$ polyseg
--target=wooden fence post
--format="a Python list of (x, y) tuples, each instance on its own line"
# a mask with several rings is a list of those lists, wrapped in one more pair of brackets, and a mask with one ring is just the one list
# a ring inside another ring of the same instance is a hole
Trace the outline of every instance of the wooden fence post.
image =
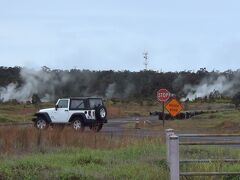
[(179, 164), (179, 137), (174, 134), (169, 137), (169, 157), (170, 173), (170, 180), (178, 180), (180, 179)]
[(169, 137), (172, 135), (174, 135), (174, 130), (172, 129), (167, 129), (165, 130), (166, 140), (166, 146), (167, 160), (168, 166), (169, 164)]

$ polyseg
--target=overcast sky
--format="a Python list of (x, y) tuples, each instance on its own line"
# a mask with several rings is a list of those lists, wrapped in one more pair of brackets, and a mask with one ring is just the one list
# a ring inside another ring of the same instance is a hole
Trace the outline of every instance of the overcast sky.
[(143, 60), (143, 51), (149, 51), (149, 69), (167, 71), (196, 70), (205, 66), (208, 70), (218, 70), (223, 71), (229, 69), (236, 69), (240, 68), (240, 0), (173, 0), (169, 1), (163, 0), (114, 0), (98, 0), (94, 1), (90, 0), (41, 0), (37, 1), (29, 0), (0, 0), (0, 66), (25, 66), (38, 68), (45, 65), (53, 69), (69, 69), (73, 68), (97, 70), (125, 70), (138, 71), (144, 69)]

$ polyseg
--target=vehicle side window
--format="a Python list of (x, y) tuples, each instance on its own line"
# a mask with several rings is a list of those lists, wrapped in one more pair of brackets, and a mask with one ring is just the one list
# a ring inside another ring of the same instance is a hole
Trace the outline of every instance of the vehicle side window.
[(101, 99), (91, 99), (89, 100), (90, 108), (93, 108), (103, 105), (103, 103)]
[(58, 108), (68, 108), (68, 100), (59, 100), (58, 104)]
[(71, 100), (70, 107), (70, 109), (76, 110), (80, 109), (84, 109), (85, 108), (84, 103), (84, 101), (80, 99), (79, 101), (79, 99), (73, 100), (75, 99)]

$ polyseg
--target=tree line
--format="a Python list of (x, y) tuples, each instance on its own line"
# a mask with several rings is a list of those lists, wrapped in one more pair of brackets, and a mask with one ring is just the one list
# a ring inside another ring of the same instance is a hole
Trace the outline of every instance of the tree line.
[[(240, 70), (233, 71), (229, 70), (223, 72), (215, 71), (209, 71), (205, 68), (202, 68), (197, 71), (162, 72), (157, 71), (147, 70), (136, 72), (131, 72), (127, 70), (123, 71), (115, 71), (111, 70), (105, 71), (95, 71), (74, 69), (68, 70), (51, 69), (45, 66), (41, 70), (56, 78), (54, 79), (61, 79), (62, 77), (66, 77), (65, 81), (61, 83), (53, 83), (54, 88), (54, 97), (59, 98), (59, 97), (82, 96), (99, 96), (109, 98), (134, 98), (132, 99), (144, 98), (155, 99), (158, 88), (167, 88), (172, 93), (179, 97), (184, 97), (188, 94), (184, 90), (184, 85), (189, 85), (194, 86), (199, 84), (205, 79), (211, 78), (216, 79), (222, 75), (231, 81)], [(0, 67), (0, 87), (5, 87), (11, 83), (16, 83), (20, 87), (24, 84), (24, 80), (21, 77), (21, 73), (22, 67)], [(39, 94), (40, 98), (43, 94)]]

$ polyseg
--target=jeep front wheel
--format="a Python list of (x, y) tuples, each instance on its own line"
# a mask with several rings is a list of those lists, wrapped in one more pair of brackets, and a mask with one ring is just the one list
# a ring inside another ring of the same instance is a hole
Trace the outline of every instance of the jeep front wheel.
[(84, 131), (84, 126), (80, 119), (77, 118), (72, 121), (72, 127), (75, 129), (73, 130), (79, 131), (77, 130)]
[(48, 126), (48, 124), (45, 119), (44, 119), (40, 117), (38, 118), (37, 119), (35, 123), (36, 128), (42, 130), (47, 128)]

